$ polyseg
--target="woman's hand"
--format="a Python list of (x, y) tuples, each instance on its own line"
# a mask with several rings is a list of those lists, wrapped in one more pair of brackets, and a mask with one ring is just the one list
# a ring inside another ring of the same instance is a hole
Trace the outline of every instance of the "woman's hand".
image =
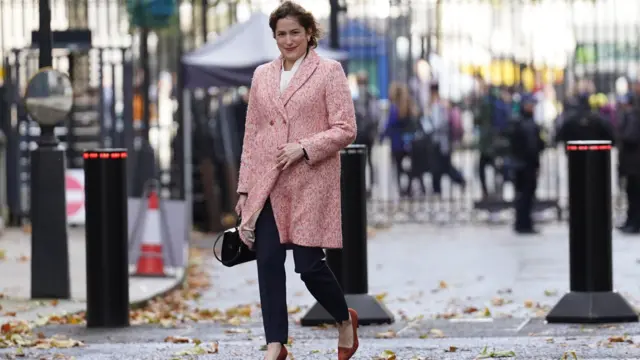
[(244, 207), (245, 203), (247, 199), (247, 195), (245, 194), (240, 194), (235, 208), (235, 211), (238, 216), (240, 216), (242, 215), (242, 211)]
[(304, 151), (302, 145), (295, 143), (290, 143), (278, 146), (277, 165), (279, 169), (284, 170), (299, 161), (304, 155)]

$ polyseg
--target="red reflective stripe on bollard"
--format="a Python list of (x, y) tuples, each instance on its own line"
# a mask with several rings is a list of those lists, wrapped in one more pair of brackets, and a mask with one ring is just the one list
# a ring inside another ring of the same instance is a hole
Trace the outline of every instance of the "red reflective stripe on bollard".
[(83, 158), (86, 159), (98, 159), (96, 158), (105, 159), (126, 159), (127, 157), (127, 153), (125, 152), (117, 152), (111, 153), (107, 152), (101, 153), (103, 152), (97, 153), (99, 152), (87, 152), (83, 154)]
[(567, 151), (590, 151), (607, 150), (611, 150), (613, 146), (609, 145), (592, 145), (588, 146), (584, 145), (579, 146), (571, 145), (567, 145), (566, 148)]

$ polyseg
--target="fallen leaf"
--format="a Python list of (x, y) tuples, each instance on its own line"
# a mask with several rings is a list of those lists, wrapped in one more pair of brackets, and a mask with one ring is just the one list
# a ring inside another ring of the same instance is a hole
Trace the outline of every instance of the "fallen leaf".
[(429, 334), (434, 337), (441, 338), (445, 336), (443, 331), (439, 329), (435, 328), (434, 328), (430, 330)]
[(451, 352), (449, 353), (455, 352), (459, 349), (455, 346), (448, 346), (450, 347), (446, 350), (444, 351), (447, 352)]
[(6, 250), (2, 249), (0, 249), (0, 260), (5, 260), (6, 258)]
[(396, 332), (392, 330), (389, 330), (385, 332), (378, 333), (374, 336), (377, 338), (382, 338), (384, 339), (395, 338), (397, 334), (396, 333)]
[(553, 296), (557, 295), (557, 290), (545, 290), (544, 292), (545, 296)]
[(191, 341), (191, 339), (186, 337), (180, 336), (169, 336), (164, 339), (164, 342), (174, 343), (181, 344), (186, 343), (190, 343)]
[(501, 297), (494, 297), (493, 299), (492, 297), (491, 304), (494, 306), (500, 306), (504, 305), (505, 301), (505, 299)]
[[(570, 360), (570, 359), (578, 360), (578, 358), (577, 354), (575, 350), (571, 350), (563, 353), (561, 360)], [(570, 357), (568, 356), (571, 356), (571, 358)]]
[(396, 354), (393, 351), (389, 350), (384, 350), (381, 354), (375, 357), (374, 360), (397, 360)]
[[(84, 343), (80, 341), (72, 339), (56, 339), (54, 338), (49, 341), (52, 347), (57, 348), (70, 348), (82, 346), (84, 345)], [(38, 340), (41, 341), (45, 341), (43, 340)]]
[(215, 343), (204, 344), (200, 344), (193, 347), (193, 348), (181, 351), (175, 354), (177, 356), (192, 356), (212, 354), (217, 354), (219, 350), (218, 343), (214, 342)]
[(524, 306), (527, 308), (533, 308), (534, 304), (535, 303), (531, 300), (525, 300), (524, 302)]
[(301, 308), (298, 306), (294, 306), (296, 307), (289, 307), (288, 310), (288, 314), (296, 314), (300, 312), (301, 312)]
[(626, 343), (633, 344), (633, 340), (631, 340), (627, 335), (624, 335), (620, 336), (612, 336), (608, 338), (608, 342), (611, 343), (621, 343), (625, 342)]
[(504, 358), (515, 357), (516, 355), (514, 351), (488, 351), (486, 346), (485, 346), (482, 351), (476, 358), (477, 359), (499, 358)]
[(440, 289), (444, 289), (448, 288), (448, 284), (444, 281), (440, 281), (439, 283), (439, 287)]
[(378, 301), (383, 302), (386, 297), (387, 297), (388, 293), (387, 292), (383, 292), (385, 293), (382, 293), (375, 295), (375, 297)]
[(463, 311), (463, 313), (468, 314), (474, 313), (478, 311), (478, 308), (471, 306), (466, 308)]

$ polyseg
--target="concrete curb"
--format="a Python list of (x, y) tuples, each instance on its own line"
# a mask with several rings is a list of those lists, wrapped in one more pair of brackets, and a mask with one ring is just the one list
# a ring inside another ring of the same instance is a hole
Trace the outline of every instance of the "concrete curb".
[[(51, 315), (75, 315), (86, 311), (86, 301), (73, 301), (73, 300), (61, 302), (56, 305), (48, 305), (49, 300), (43, 300), (44, 305), (36, 305), (38, 300), (15, 299), (16, 302), (28, 304), (34, 304), (33, 308), (26, 310), (17, 312), (16, 316), (0, 316), (0, 324), (12, 321), (22, 320), (30, 322), (37, 322), (44, 317)], [(176, 278), (175, 282), (170, 286), (158, 292), (150, 294), (144, 298), (133, 301), (129, 303), (130, 310), (136, 310), (142, 308), (155, 298), (161, 297), (184, 286), (187, 276), (187, 267), (185, 267), (183, 272), (180, 277)], [(9, 298), (5, 300), (10, 301), (14, 299)]]
[(158, 297), (162, 297), (170, 293), (183, 287), (186, 281), (188, 273), (188, 266), (183, 268), (183, 273), (181, 277), (176, 281), (174, 285), (164, 290), (158, 292), (145, 298), (136, 301), (130, 302), (129, 306), (130, 310), (136, 310), (142, 308), (148, 304), (152, 300)]

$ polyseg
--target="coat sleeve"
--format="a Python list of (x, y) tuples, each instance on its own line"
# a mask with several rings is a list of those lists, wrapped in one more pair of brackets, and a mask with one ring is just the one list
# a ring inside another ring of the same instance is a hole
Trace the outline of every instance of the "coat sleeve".
[[(255, 86), (251, 86), (249, 94), (248, 104), (245, 127), (239, 174), (239, 179), (237, 189), (237, 193), (248, 193), (250, 187), (251, 179), (253, 175), (253, 154), (255, 150), (255, 144), (257, 129), (257, 108), (254, 100), (256, 95)], [(257, 68), (252, 79), (255, 79), (257, 75), (258, 71)], [(255, 80), (251, 82), (255, 85)]]
[(347, 79), (341, 65), (336, 62), (331, 65), (325, 92), (326, 109), (327, 107), (329, 129), (315, 134), (307, 138), (301, 139), (299, 142), (304, 148), (309, 159), (305, 159), (309, 165), (313, 165), (335, 154), (353, 142), (356, 137), (356, 124), (354, 107)]

